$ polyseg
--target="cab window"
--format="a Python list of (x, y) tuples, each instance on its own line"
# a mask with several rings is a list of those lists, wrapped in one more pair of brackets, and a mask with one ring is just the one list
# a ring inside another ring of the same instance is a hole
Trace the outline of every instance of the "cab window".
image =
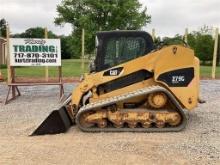
[(107, 41), (105, 50), (105, 54), (104, 65), (110, 67), (123, 63), (132, 59), (134, 59), (144, 55), (145, 53), (146, 47), (145, 41), (143, 38), (139, 37), (121, 37), (117, 38), (112, 38)]

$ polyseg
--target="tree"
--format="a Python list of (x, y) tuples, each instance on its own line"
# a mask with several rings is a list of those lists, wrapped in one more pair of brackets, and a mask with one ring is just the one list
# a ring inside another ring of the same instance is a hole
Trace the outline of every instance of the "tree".
[(198, 56), (199, 56), (200, 60), (205, 61), (211, 61), (213, 57), (214, 43), (214, 41), (211, 35), (204, 35), (198, 34), (197, 37), (197, 39), (195, 51)]
[[(32, 27), (34, 28), (30, 28), (25, 31), (25, 32), (18, 34), (11, 35), (13, 36), (11, 37), (18, 38), (45, 38), (45, 34), (44, 33), (45, 29), (41, 27)], [(48, 31), (48, 38), (57, 38), (57, 37), (52, 31)]]
[(72, 36), (62, 36), (61, 39), (61, 50), (62, 58), (64, 59), (77, 58), (77, 56), (75, 56), (75, 54), (72, 44), (73, 44), (73, 40)]
[(6, 37), (6, 20), (4, 18), (0, 20), (0, 37)]
[(120, 29), (121, 30), (134, 30), (139, 29), (145, 25), (150, 22), (151, 18), (150, 16), (146, 14), (147, 9), (146, 7), (141, 11), (142, 6), (138, 0), (79, 0), (63, 0), (61, 4), (57, 6), (58, 17), (55, 20), (55, 24), (60, 25), (66, 23), (70, 23), (73, 28), (73, 46), (76, 54), (80, 55), (80, 39), (82, 27), (86, 30), (85, 39), (86, 44), (85, 47), (87, 53), (91, 53), (95, 47), (95, 35), (96, 31), (100, 31), (100, 30), (104, 31)]
[(175, 35), (175, 36), (171, 38), (169, 37), (164, 37), (163, 40), (164, 44), (167, 45), (182, 44), (184, 44), (183, 38), (184, 37), (178, 34)]
[[(199, 58), (201, 62), (212, 61), (213, 55), (214, 45), (214, 41), (211, 34), (212, 34), (213, 30), (214, 29), (207, 27), (209, 26), (204, 25), (199, 31), (194, 31), (187, 36), (188, 40), (188, 45), (195, 51), (195, 55)], [(163, 39), (163, 43), (166, 45), (179, 44), (183, 44), (183, 36), (182, 36), (178, 34), (173, 37), (174, 38), (164, 37)], [(156, 42), (158, 43), (161, 41), (159, 40)], [(218, 57), (217, 62), (219, 59)], [(220, 45), (219, 46), (220, 48)]]
[(214, 41), (211, 35), (209, 34), (205, 34), (204, 32), (200, 31), (198, 32), (193, 32), (188, 35), (188, 42), (191, 48), (193, 48), (197, 57), (203, 62), (207, 61), (211, 61), (213, 56), (214, 45)]

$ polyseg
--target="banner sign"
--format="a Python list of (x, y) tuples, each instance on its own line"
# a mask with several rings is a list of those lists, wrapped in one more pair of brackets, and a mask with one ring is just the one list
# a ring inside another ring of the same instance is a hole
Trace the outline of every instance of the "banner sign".
[(9, 42), (10, 44), (10, 65), (13, 66), (61, 66), (61, 52), (60, 39), (26, 39), (10, 38)]

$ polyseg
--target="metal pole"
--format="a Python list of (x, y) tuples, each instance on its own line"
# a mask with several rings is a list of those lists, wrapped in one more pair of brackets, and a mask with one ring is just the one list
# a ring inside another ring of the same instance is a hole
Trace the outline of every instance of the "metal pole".
[(82, 39), (81, 44), (81, 68), (84, 74), (85, 63), (84, 65), (84, 57), (85, 59), (84, 55), (85, 49), (84, 51), (85, 47), (84, 49), (85, 41), (85, 33), (83, 28), (82, 31), (81, 41)]
[[(49, 75), (48, 66), (45, 66), (45, 79), (47, 83), (49, 80)], [(48, 32), (47, 28), (44, 29), (44, 34), (46, 40), (48, 37)]]

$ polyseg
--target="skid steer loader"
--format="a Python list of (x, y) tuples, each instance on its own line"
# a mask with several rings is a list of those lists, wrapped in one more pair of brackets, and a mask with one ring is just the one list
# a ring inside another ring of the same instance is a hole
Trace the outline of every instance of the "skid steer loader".
[(197, 106), (199, 98), (199, 61), (192, 50), (185, 45), (175, 45), (154, 47), (152, 38), (147, 32), (141, 31), (111, 31), (107, 32), (98, 32), (96, 38), (96, 58), (90, 70), (90, 74), (85, 74), (83, 79), (64, 103), (60, 109), (52, 112), (46, 119), (31, 135), (55, 134), (67, 131), (70, 126), (75, 124), (83, 131), (92, 132), (107, 131), (114, 132), (128, 131), (137, 132), (155, 132), (178, 131), (182, 130), (186, 126), (187, 118), (186, 120), (185, 110), (192, 110)]

